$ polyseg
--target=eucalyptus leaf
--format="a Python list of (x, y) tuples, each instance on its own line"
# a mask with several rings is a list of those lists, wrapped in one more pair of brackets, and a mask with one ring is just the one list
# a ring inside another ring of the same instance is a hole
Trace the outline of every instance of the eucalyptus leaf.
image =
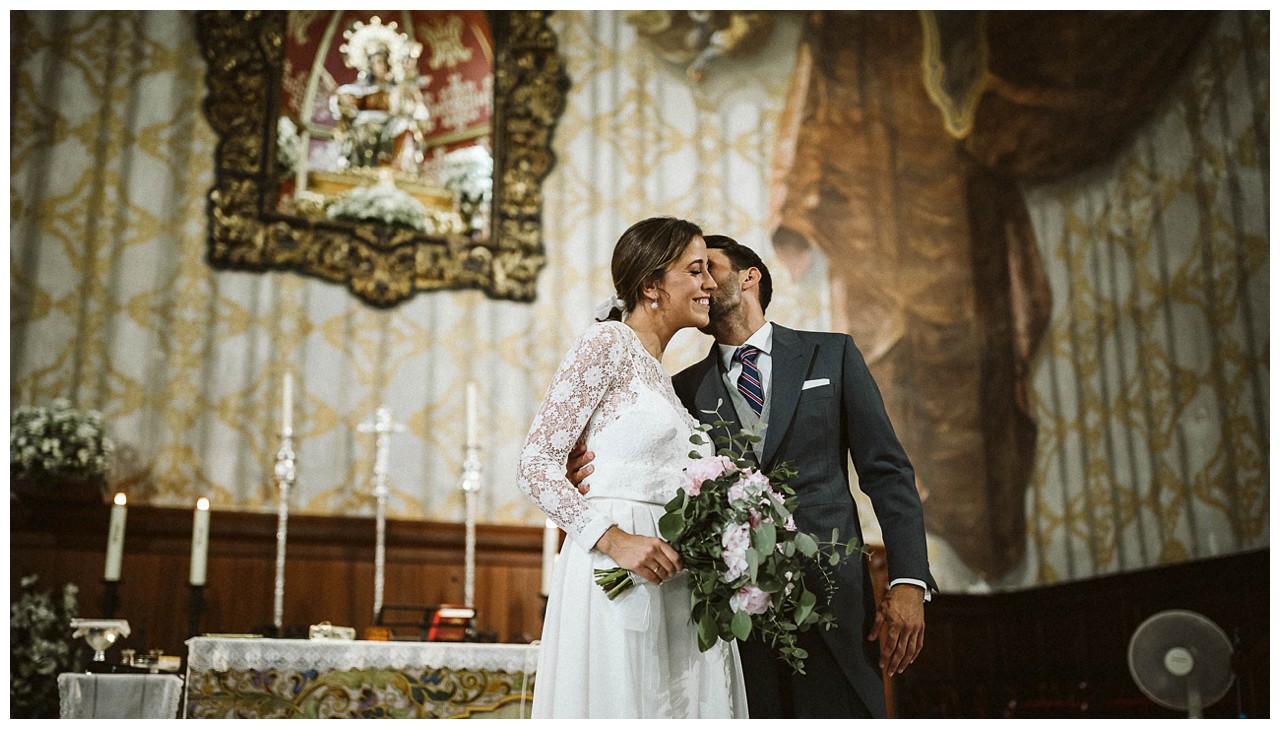
[(752, 545), (762, 554), (768, 554), (773, 551), (776, 543), (777, 534), (775, 525), (767, 522), (763, 522), (752, 532), (751, 537)]
[(801, 587), (801, 592), (798, 601), (798, 607), (795, 618), (797, 622), (803, 624), (810, 615), (817, 602), (816, 596), (810, 591)]
[(816, 542), (812, 537), (805, 533), (800, 532), (796, 534), (794, 542), (798, 550), (804, 555), (811, 558), (817, 555), (818, 550), (818, 546)]
[(679, 511), (673, 511), (665, 514), (658, 520), (659, 531), (665, 540), (669, 542), (674, 542), (678, 540), (685, 528), (685, 522), (684, 515)]
[(745, 640), (750, 636), (752, 624), (749, 614), (739, 611), (734, 613), (731, 623), (732, 634), (739, 640)]
[(716, 621), (711, 611), (707, 611), (698, 623), (698, 640), (699, 650), (704, 652), (714, 646), (719, 636)]

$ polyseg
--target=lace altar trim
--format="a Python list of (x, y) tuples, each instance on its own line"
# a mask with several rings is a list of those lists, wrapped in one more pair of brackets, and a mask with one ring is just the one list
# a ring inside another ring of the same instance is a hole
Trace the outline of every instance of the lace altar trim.
[(199, 637), (188, 640), (190, 670), (199, 672), (281, 668), (297, 671), (324, 671), (381, 668), (398, 669), (436, 667), (532, 674), (536, 670), (539, 650), (539, 644), (491, 644), (307, 640), (289, 639), (215, 638)]

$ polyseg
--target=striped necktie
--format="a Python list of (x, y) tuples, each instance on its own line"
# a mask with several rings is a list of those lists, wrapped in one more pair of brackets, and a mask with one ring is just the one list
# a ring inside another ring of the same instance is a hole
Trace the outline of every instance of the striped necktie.
[(737, 389), (746, 399), (751, 408), (758, 416), (762, 414), (764, 404), (761, 377), (756, 361), (762, 350), (750, 345), (744, 345), (735, 352), (734, 359), (742, 363), (742, 371), (737, 381)]

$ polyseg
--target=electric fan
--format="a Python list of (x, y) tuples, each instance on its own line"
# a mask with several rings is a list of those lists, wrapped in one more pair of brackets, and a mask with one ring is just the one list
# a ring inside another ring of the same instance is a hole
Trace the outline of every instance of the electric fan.
[(1234, 680), (1231, 664), (1233, 647), (1226, 633), (1217, 625), (1201, 614), (1185, 610), (1166, 610), (1151, 616), (1136, 629), (1129, 642), (1128, 661), (1131, 675), (1142, 692), (1157, 704), (1170, 709), (1187, 711), (1189, 718), (1200, 718), (1204, 707), (1213, 705), (1224, 697)]

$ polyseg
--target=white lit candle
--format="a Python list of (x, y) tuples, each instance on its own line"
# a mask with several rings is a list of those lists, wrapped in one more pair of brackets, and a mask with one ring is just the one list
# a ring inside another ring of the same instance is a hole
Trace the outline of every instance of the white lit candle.
[(198, 501), (194, 512), (191, 561), (190, 566), (190, 586), (203, 586), (206, 581), (210, 519), (209, 500), (202, 496)]
[(293, 392), (293, 379), (291, 373), (285, 373), (283, 385), (283, 432), (288, 433), (292, 430)]
[(466, 393), (467, 440), (466, 443), (469, 448), (478, 445), (478, 401), (476, 387), (475, 383), (468, 383)]
[(127, 499), (125, 493), (116, 493), (110, 518), (104, 577), (106, 581), (116, 582), (120, 580), (127, 508)]
[(553, 521), (547, 519), (544, 532), (541, 594), (545, 596), (549, 595), (559, 543), (559, 531)]

